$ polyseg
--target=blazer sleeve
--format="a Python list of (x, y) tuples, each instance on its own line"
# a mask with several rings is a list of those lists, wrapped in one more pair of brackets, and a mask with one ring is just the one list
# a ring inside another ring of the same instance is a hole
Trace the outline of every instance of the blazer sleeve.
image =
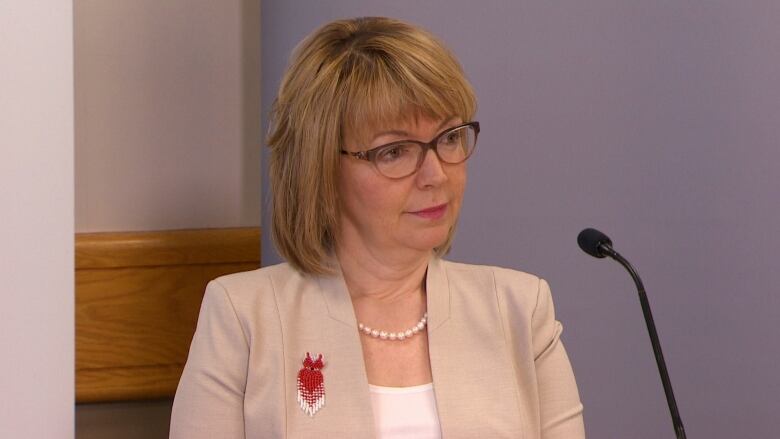
[(195, 333), (192, 341), (188, 358), (174, 399), (169, 438), (174, 439), (202, 439), (210, 438), (245, 439), (243, 408), (249, 353), (249, 345), (228, 293), (218, 281), (214, 280), (207, 285)]
[(532, 339), (540, 408), (542, 439), (576, 439), (585, 438), (584, 424), (582, 414), (583, 410), (570, 362), (560, 338), (563, 326), (555, 318), (553, 304), (549, 286), (545, 280), (540, 279), (536, 305), (532, 317)]

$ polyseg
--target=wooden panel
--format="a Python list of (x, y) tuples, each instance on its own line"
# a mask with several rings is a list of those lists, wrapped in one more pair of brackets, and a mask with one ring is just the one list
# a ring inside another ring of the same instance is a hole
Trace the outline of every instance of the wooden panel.
[(75, 264), (77, 269), (84, 269), (122, 267), (247, 262), (259, 262), (260, 228), (237, 228), (235, 229), (210, 229), (149, 232), (76, 234)]
[(212, 279), (223, 274), (253, 269), (259, 266), (260, 244), (259, 228), (192, 231), (95, 234), (77, 235), (76, 308), (76, 402), (112, 401), (173, 396), (186, 358), (206, 283)]

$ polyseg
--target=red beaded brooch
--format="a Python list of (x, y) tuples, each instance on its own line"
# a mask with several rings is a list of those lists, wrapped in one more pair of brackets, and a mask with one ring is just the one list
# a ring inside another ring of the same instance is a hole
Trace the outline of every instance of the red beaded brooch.
[(321, 370), (324, 366), (323, 357), (320, 353), (317, 359), (313, 360), (307, 351), (306, 357), (303, 361), (303, 366), (298, 373), (297, 382), (297, 399), (303, 411), (310, 416), (312, 416), (325, 405), (325, 401), (324, 378)]

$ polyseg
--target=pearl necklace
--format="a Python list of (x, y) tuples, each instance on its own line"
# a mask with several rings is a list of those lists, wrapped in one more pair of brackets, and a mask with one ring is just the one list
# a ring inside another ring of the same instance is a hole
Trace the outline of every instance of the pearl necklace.
[(414, 327), (405, 331), (391, 332), (370, 328), (362, 323), (358, 323), (358, 327), (359, 331), (374, 338), (377, 338), (382, 340), (401, 341), (417, 334), (424, 329), (427, 324), (427, 311)]

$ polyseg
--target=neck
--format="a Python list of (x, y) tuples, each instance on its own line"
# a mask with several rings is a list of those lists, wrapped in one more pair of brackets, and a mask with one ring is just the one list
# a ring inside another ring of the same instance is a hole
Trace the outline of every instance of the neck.
[(346, 284), (353, 299), (368, 298), (385, 302), (392, 302), (410, 294), (421, 293), (424, 289), (424, 282), (429, 256), (400, 263), (388, 263), (369, 257), (361, 257), (354, 253), (336, 250), (337, 255)]
[(420, 294), (424, 291), (424, 281), (431, 252), (411, 252), (400, 255), (374, 252), (362, 245), (345, 245), (343, 241), (336, 248), (336, 252), (346, 284), (353, 299), (364, 299), (375, 300), (387, 303)]

